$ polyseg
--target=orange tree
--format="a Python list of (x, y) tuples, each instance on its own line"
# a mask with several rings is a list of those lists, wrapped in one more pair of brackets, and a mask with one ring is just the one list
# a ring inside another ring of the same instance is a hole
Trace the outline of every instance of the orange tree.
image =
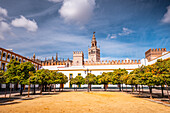
[(29, 79), (31, 74), (34, 73), (35, 73), (35, 69), (33, 64), (30, 62), (25, 62), (21, 63), (19, 66), (18, 64), (17, 71), (17, 75), (19, 79), (19, 82), (21, 85), (20, 95), (22, 95), (22, 90), (23, 92), (22, 88), (23, 90), (23, 85), (24, 85), (28, 84), (29, 85), (28, 89), (28, 93), (29, 93), (30, 87), (30, 79)]
[(59, 84), (60, 84), (59, 90), (60, 92), (60, 88), (61, 88), (63, 92), (64, 84), (68, 82), (68, 77), (62, 73), (60, 72), (58, 73), (57, 74), (56, 79)]
[[(19, 61), (13, 60), (11, 60), (7, 65), (7, 70), (4, 74), (4, 75), (6, 79), (6, 84), (9, 83), (19, 83), (19, 78), (20, 78), (17, 72), (18, 70), (18, 66), (20, 65)], [(11, 93), (12, 87), (10, 87), (10, 95)], [(21, 88), (22, 90), (22, 87)]]
[(158, 59), (156, 63), (152, 66), (154, 66), (154, 72), (157, 78), (157, 85), (161, 85), (162, 97), (164, 96), (163, 89), (164, 91), (164, 85), (168, 86), (169, 84), (170, 86), (170, 59), (165, 60), (159, 59)]
[(115, 69), (113, 72), (112, 80), (112, 84), (117, 84), (119, 88), (120, 92), (121, 90), (121, 83), (122, 85), (122, 90), (123, 88), (123, 82), (121, 78), (121, 76), (128, 74), (128, 70), (127, 72), (126, 69), (122, 69), (118, 68), (120, 69)]
[[(128, 79), (130, 76), (129, 74), (125, 74), (119, 78), (123, 81), (122, 82), (126, 85), (126, 90), (127, 92)], [(123, 90), (122, 89), (122, 91), (123, 91)]]
[(70, 80), (71, 84), (75, 84), (79, 86), (80, 86), (80, 85), (85, 83), (85, 79), (81, 76), (80, 75), (76, 76), (75, 78), (73, 78)]
[(48, 81), (49, 84), (53, 84), (54, 90), (55, 92), (56, 88), (56, 84), (59, 84), (59, 79), (57, 79), (58, 73), (55, 71), (54, 71), (50, 73), (50, 79)]
[(128, 78), (127, 79), (127, 84), (131, 85), (132, 87), (131, 88), (133, 93), (133, 85), (137, 85), (138, 83), (137, 84), (138, 76), (137, 74), (129, 74)]
[[(37, 83), (41, 85), (41, 91), (40, 91), (40, 94), (42, 94), (43, 89), (42, 90), (44, 84), (47, 84), (47, 82), (49, 81), (50, 78), (50, 71), (48, 69), (42, 69), (37, 71), (38, 71), (36, 72), (34, 77), (32, 77), (32, 81), (34, 81), (35, 83)], [(35, 81), (34, 80), (35, 80)]]
[[(6, 79), (4, 75), (4, 71), (2, 70), (0, 70), (0, 90), (1, 88), (1, 84), (6, 83)], [(6, 96), (6, 88), (5, 90), (5, 98)]]
[(91, 92), (91, 84), (96, 84), (97, 83), (97, 79), (95, 75), (90, 73), (88, 73), (88, 74), (85, 78), (85, 83), (88, 84), (88, 88), (87, 89), (89, 93), (89, 88)]
[(100, 84), (104, 84), (104, 86), (105, 92), (107, 90), (107, 86), (109, 82), (112, 82), (112, 74), (114, 73), (110, 72), (105, 73), (107, 72), (103, 72), (102, 75), (98, 75), (97, 78), (97, 83)]

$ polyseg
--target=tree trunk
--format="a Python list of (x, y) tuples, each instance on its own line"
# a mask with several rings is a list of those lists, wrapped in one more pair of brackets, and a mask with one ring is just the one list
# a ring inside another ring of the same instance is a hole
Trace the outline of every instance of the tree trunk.
[(54, 88), (54, 93), (55, 91), (55, 87), (56, 89), (55, 85), (56, 87), (55, 83), (53, 86)]
[(119, 91), (121, 91), (121, 85), (119, 84), (118, 83)]
[(107, 84), (104, 84), (104, 89), (106, 92), (107, 88)]
[(168, 86), (166, 82), (165, 82), (167, 90), (167, 93), (169, 100), (170, 103), (170, 98), (168, 90)]
[(143, 93), (143, 84), (142, 86), (142, 95)]
[(33, 94), (35, 95), (36, 94), (35, 87), (35, 83), (34, 85), (34, 89)]
[(152, 86), (149, 86), (150, 93), (150, 97), (152, 100)]
[(88, 83), (87, 91), (89, 92), (89, 85)]
[(91, 90), (91, 83), (90, 85), (90, 92)]
[(62, 84), (62, 92), (64, 88), (63, 86), (63, 82)]
[(140, 93), (140, 84), (139, 86), (139, 95)]
[(20, 94), (22, 97), (23, 86), (21, 83)]
[(7, 89), (7, 85), (6, 83), (5, 90), (5, 97), (6, 99)]
[(50, 87), (52, 86), (49, 86), (48, 91), (50, 95)]
[(137, 93), (137, 84), (135, 84), (136, 91)]
[(161, 85), (162, 97), (164, 97), (164, 93), (163, 90), (164, 92), (164, 87), (165, 86)]
[(133, 85), (131, 85), (131, 91), (133, 94)]
[(123, 91), (123, 83), (122, 85), (122, 93)]
[(47, 92), (47, 84), (45, 84), (45, 92)]
[(42, 95), (43, 88), (43, 84), (41, 84), (41, 88), (40, 93)]
[[(74, 92), (75, 90), (75, 83), (74, 85)], [(88, 89), (88, 88), (87, 87), (87, 89)]]
[(127, 83), (126, 85), (126, 93), (127, 91)]
[(28, 90), (28, 98), (29, 96), (30, 89), (30, 85), (29, 83)]
[(9, 99), (11, 97), (12, 85), (10, 82), (10, 92)]
[(52, 87), (50, 83), (50, 91), (50, 93), (52, 88), (51, 87)]

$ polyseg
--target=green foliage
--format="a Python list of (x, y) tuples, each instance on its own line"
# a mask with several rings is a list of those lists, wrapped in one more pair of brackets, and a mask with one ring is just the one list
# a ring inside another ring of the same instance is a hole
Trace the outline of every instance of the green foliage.
[(17, 73), (18, 69), (18, 66), (21, 64), (19, 62), (15, 60), (11, 60), (8, 64), (7, 66), (7, 70), (4, 74), (4, 75), (6, 79), (6, 83), (15, 83), (19, 82), (20, 78)]
[(88, 74), (85, 78), (85, 83), (88, 84), (96, 84), (97, 82), (97, 78), (94, 74), (88, 73)]
[(17, 70), (17, 75), (19, 79), (20, 84), (29, 84), (29, 79), (31, 71), (33, 73), (35, 73), (35, 69), (33, 64), (30, 62), (23, 62), (25, 63), (20, 63), (22, 64), (18, 65)]
[(85, 79), (81, 76), (75, 76), (77, 77), (73, 78), (70, 80), (71, 84), (76, 84), (77, 85), (84, 84), (85, 83)]
[(47, 83), (50, 78), (50, 71), (47, 69), (40, 69), (42, 70), (38, 70), (35, 74), (35, 75), (32, 79), (32, 81), (37, 80), (35, 82), (39, 84), (43, 84)]
[(5, 83), (6, 81), (5, 80), (4, 71), (2, 70), (0, 70), (0, 83)]
[(68, 77), (62, 73), (60, 72), (58, 73), (57, 74), (57, 78), (56, 79), (57, 81), (55, 82), (62, 84), (64, 84), (68, 82)]
[(37, 78), (36, 73), (30, 72), (29, 75), (30, 75), (29, 82), (32, 84), (38, 84), (38, 76)]
[(129, 74), (127, 79), (126, 83), (130, 85), (134, 85), (138, 84), (138, 78), (137, 74)]
[(103, 72), (102, 75), (98, 75), (97, 78), (98, 85), (99, 84), (107, 84), (112, 81), (112, 72), (108, 72), (108, 73)]
[(58, 73), (56, 71), (52, 71), (50, 74), (50, 79), (48, 80), (48, 84), (59, 84), (59, 81), (57, 75), (58, 77)]
[(120, 79), (121, 79), (123, 83), (127, 85), (128, 84), (128, 80), (130, 76), (129, 74), (125, 74), (121, 76)]
[(122, 84), (123, 83), (123, 79), (122, 81), (121, 76), (127, 75), (128, 73), (129, 72), (125, 70), (127, 69), (122, 69), (118, 68), (120, 69), (115, 69), (113, 73), (112, 80), (112, 84)]

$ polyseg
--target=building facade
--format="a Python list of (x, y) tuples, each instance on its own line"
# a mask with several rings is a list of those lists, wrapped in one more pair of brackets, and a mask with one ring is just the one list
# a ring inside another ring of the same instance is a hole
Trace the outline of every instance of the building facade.
[[(77, 52), (73, 52), (73, 60), (64, 61), (60, 63), (53, 63), (53, 61), (51, 60), (49, 61), (51, 65), (45, 64), (46, 65), (42, 64), (42, 68), (56, 71), (64, 73), (69, 79), (68, 83), (65, 84), (64, 87), (69, 88), (73, 87), (70, 84), (70, 79), (80, 75), (84, 77), (86, 77), (88, 73), (91, 73), (97, 75), (95, 76), (100, 75), (104, 72), (113, 72), (114, 69), (120, 69), (118, 68), (125, 69), (129, 72), (133, 71), (134, 69), (138, 68), (143, 65), (149, 65), (154, 64), (157, 60), (161, 58), (164, 59), (170, 58), (170, 52), (165, 50), (167, 49), (166, 48), (152, 49), (154, 50), (149, 49), (145, 54), (146, 57), (142, 59), (134, 60), (113, 60), (109, 61), (105, 60), (101, 61), (100, 58), (100, 48), (97, 47), (97, 41), (95, 37), (95, 33), (93, 33), (93, 35), (90, 48), (88, 48), (88, 61), (84, 61), (84, 54), (81, 50), (81, 52), (75, 51)], [(92, 85), (92, 87), (103, 87), (103, 85)], [(87, 87), (86, 83), (85, 85), (81, 85), (81, 87)], [(66, 62), (69, 62), (69, 65), (66, 65)], [(110, 84), (109, 87), (114, 86)], [(59, 87), (59, 85), (56, 86)]]
[(6, 71), (7, 70), (6, 66), (10, 61), (11, 59), (15, 59), (15, 60), (20, 62), (20, 63), (24, 62), (28, 62), (28, 61), (32, 63), (33, 64), (34, 64), (36, 70), (40, 69), (41, 67), (41, 61), (38, 62), (38, 58), (36, 62), (35, 55), (34, 53), (34, 58), (32, 59), (27, 58), (12, 51), (13, 50), (8, 50), (0, 47), (0, 69)]

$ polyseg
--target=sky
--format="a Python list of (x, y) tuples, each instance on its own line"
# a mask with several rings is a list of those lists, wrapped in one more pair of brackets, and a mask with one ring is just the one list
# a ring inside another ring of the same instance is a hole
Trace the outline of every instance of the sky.
[(170, 0), (0, 0), (0, 47), (7, 49), (13, 49), (13, 51), (24, 56), (32, 57), (35, 52), (37, 58), (42, 59), (46, 58), (50, 59), (58, 53), (58, 57), (62, 59), (67, 59), (68, 58), (72, 59), (73, 51), (83, 51), (86, 60), (88, 57), (88, 47), (90, 47), (93, 32), (97, 32), (95, 33), (97, 44), (101, 51), (101, 60), (120, 60), (128, 58), (131, 59), (141, 59), (145, 57), (145, 53), (148, 49), (153, 48), (166, 48), (169, 52), (170, 46)]

